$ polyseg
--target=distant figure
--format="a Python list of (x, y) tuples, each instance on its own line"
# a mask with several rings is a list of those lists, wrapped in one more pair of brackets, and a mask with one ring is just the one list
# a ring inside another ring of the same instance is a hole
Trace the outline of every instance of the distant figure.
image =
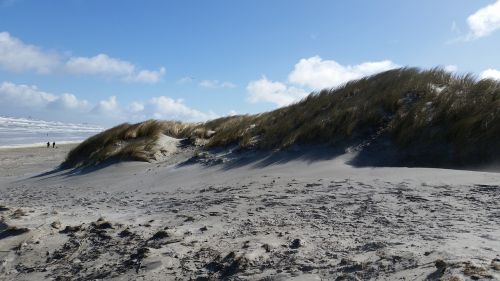
[(55, 148), (55, 142), (53, 142), (52, 147)]
[(50, 146), (50, 142), (47, 142), (47, 148), (51, 147)]

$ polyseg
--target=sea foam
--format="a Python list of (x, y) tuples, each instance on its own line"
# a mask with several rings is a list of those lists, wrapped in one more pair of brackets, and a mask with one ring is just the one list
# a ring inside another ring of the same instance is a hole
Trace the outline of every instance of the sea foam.
[(27, 118), (20, 118), (0, 116), (0, 148), (15, 147), (38, 146), (42, 146), (49, 142), (58, 144), (79, 142), (91, 136), (104, 130), (104, 128), (96, 125), (66, 123), (54, 121), (46, 121)]

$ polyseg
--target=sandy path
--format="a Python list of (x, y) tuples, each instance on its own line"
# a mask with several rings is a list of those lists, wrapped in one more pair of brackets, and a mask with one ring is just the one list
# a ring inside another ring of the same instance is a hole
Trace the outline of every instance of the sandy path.
[[(500, 174), (437, 169), (371, 168), (356, 169), (344, 164), (344, 158), (311, 162), (298, 159), (270, 165), (260, 166), (254, 163), (233, 168), (222, 165), (211, 167), (196, 164), (178, 167), (169, 162), (152, 164), (126, 163), (107, 167), (89, 174), (68, 174), (64, 172), (31, 178), (27, 171), (5, 178), (0, 190), (0, 204), (6, 206), (1, 213), (5, 225), (29, 228), (29, 233), (0, 238), (0, 280), (91, 280), (100, 279), (123, 280), (212, 280), (224, 278), (231, 280), (438, 280), (457, 280), (500, 279)], [(43, 166), (45, 171), (49, 165), (45, 160)]]

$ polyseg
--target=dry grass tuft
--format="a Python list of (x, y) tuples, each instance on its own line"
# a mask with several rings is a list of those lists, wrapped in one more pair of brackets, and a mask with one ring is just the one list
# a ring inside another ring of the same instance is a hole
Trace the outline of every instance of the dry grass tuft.
[(160, 135), (167, 127), (172, 122), (165, 122), (149, 120), (144, 122), (132, 125), (127, 123), (119, 125), (94, 136), (88, 139), (69, 152), (65, 160), (62, 164), (63, 167), (78, 167), (96, 165), (108, 160), (131, 160), (148, 161), (152, 149)]

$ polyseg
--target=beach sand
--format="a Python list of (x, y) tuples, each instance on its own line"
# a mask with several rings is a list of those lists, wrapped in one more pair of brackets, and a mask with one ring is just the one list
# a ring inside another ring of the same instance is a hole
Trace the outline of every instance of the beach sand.
[(66, 155), (71, 149), (77, 145), (77, 143), (73, 144), (69, 144), (59, 145), (55, 148), (47, 148), (46, 145), (31, 147), (7, 148), (0, 148), (0, 181), (10, 177), (19, 177), (25, 175), (30, 175), (38, 173), (45, 170), (50, 170), (59, 165), (64, 159)]
[(326, 280), (457, 280), (500, 279), (500, 173), (420, 168), (355, 168), (345, 164), (353, 155), (312, 159), (301, 154), (285, 153), (278, 157), (247, 153), (233, 158), (227, 155), (211, 156), (188, 161), (190, 154), (177, 151), (167, 159), (153, 163), (125, 162), (85, 171), (60, 171), (56, 169), (71, 146), (61, 146), (57, 149), (27, 148), (0, 150), (0, 280)]

